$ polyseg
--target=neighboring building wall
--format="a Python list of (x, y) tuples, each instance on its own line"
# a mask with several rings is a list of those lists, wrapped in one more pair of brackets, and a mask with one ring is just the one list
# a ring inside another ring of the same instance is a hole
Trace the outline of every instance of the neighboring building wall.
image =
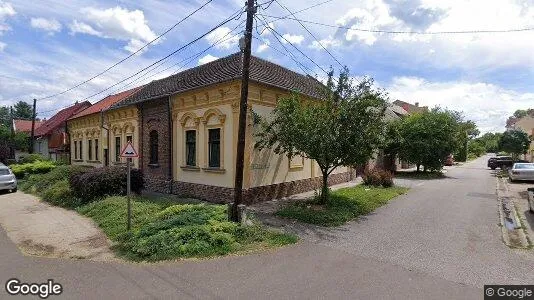
[[(233, 196), (235, 157), (237, 142), (240, 86), (238, 80), (204, 89), (172, 96), (173, 116), (173, 194), (187, 195), (219, 203), (230, 202)], [(290, 162), (286, 156), (279, 156), (268, 150), (258, 151), (253, 148), (254, 117), (252, 112), (265, 117), (274, 109), (278, 98), (289, 95), (287, 91), (252, 83), (249, 92), (249, 109), (245, 157), (244, 184), (246, 202), (253, 202), (282, 197), (314, 189), (320, 187), (320, 171), (315, 162), (295, 156)], [(221, 168), (208, 168), (208, 129), (221, 128)], [(196, 160), (194, 166), (186, 166), (186, 134), (188, 130), (196, 130)], [(330, 185), (350, 180), (352, 172), (347, 167), (340, 167), (333, 172), (330, 179)]]
[(47, 158), (51, 158), (50, 157), (48, 149), (48, 136), (41, 136), (43, 137), (39, 137), (34, 140), (34, 153), (39, 154)]
[[(172, 193), (172, 179), (171, 170), (169, 165), (172, 160), (169, 123), (169, 101), (167, 96), (156, 100), (153, 100), (139, 104), (141, 115), (141, 167), (143, 171), (145, 180), (145, 186), (148, 190), (165, 193)], [(157, 153), (157, 159), (153, 159), (152, 149)], [(154, 141), (157, 141), (157, 145), (153, 145)]]
[[(128, 139), (132, 139), (132, 144), (140, 156), (141, 154), (140, 139), (139, 134), (140, 130), (139, 125), (139, 109), (133, 105), (126, 107), (108, 111), (104, 113), (105, 125), (109, 130), (109, 138), (103, 139), (102, 150), (104, 154), (105, 149), (107, 149), (109, 153), (109, 165), (120, 165), (126, 163), (126, 159), (120, 157), (120, 152), (126, 144)], [(139, 168), (140, 166), (139, 162), (141, 158), (133, 158), (132, 160), (134, 168)], [(108, 130), (103, 130), (104, 135), (108, 134)], [(117, 144), (117, 140), (120, 140), (120, 144)]]

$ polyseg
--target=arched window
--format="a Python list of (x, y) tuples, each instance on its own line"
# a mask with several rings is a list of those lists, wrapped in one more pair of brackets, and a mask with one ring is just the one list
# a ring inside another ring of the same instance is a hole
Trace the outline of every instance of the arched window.
[(155, 130), (154, 130), (150, 132), (150, 159), (149, 163), (152, 164), (158, 164), (158, 132)]

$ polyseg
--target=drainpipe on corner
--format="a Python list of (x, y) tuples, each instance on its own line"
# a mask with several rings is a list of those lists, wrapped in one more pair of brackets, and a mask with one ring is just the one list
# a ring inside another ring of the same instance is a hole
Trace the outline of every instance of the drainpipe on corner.
[(169, 148), (168, 146), (169, 152), (169, 168), (170, 190), (170, 194), (173, 194), (173, 147), (172, 138), (173, 134), (172, 121), (172, 109), (171, 97), (169, 94), (168, 99), (168, 136)]

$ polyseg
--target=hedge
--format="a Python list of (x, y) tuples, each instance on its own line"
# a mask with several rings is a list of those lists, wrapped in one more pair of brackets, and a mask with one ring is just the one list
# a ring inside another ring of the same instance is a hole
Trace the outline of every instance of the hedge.
[(41, 174), (48, 173), (56, 167), (55, 163), (51, 161), (36, 161), (31, 163), (17, 164), (9, 165), (15, 175), (18, 179), (24, 178), (28, 174)]
[[(126, 195), (126, 185), (127, 175), (126, 168), (122, 167), (106, 167), (92, 169), (86, 172), (75, 174), (69, 178), (70, 185), (73, 195), (81, 200), (83, 204), (108, 196), (119, 195)], [(138, 169), (131, 169), (131, 190), (135, 193), (140, 194), (143, 187), (143, 179), (142, 172)]]

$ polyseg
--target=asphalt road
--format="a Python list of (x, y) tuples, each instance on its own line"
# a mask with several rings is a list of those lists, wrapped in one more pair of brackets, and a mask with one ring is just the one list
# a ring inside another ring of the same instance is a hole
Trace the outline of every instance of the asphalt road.
[[(10, 278), (16, 277), (25, 282), (44, 282), (50, 278), (62, 284), (65, 292), (58, 298), (71, 299), (156, 299), (161, 298), (236, 299), (311, 299), (324, 298), (361, 299), (479, 299), (483, 297), (482, 284), (534, 283), (534, 255), (530, 252), (512, 250), (503, 245), (500, 239), (495, 191), (495, 180), (484, 167), (485, 159), (480, 160), (449, 170), (447, 179), (410, 182), (414, 186), (407, 195), (402, 196), (368, 216), (335, 230), (307, 229), (302, 242), (296, 245), (265, 253), (198, 261), (189, 261), (153, 264), (108, 263), (83, 260), (52, 259), (23, 256), (2, 230), (0, 230), (0, 281), (3, 285)], [(9, 299), (5, 289), (0, 288), (0, 297)]]

